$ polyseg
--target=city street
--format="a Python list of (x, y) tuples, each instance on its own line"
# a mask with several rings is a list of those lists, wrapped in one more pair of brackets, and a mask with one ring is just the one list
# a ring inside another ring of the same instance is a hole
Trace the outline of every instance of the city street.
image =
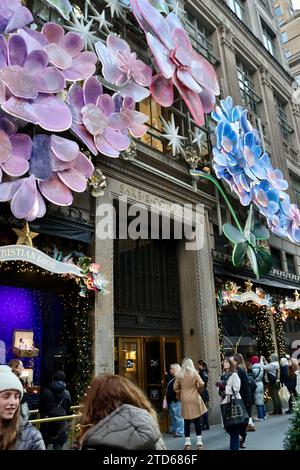
[[(255, 421), (256, 431), (248, 433), (246, 443), (246, 450), (283, 450), (283, 444), (284, 436), (288, 428), (289, 422), (289, 415), (284, 414), (281, 416), (270, 417), (266, 420), (261, 422)], [(209, 450), (228, 450), (229, 446), (229, 435), (224, 431), (220, 425), (213, 425), (209, 430), (202, 433), (203, 437), (204, 449)], [(169, 434), (164, 434), (164, 439), (169, 450), (183, 450), (184, 446), (184, 438), (175, 438)], [(196, 438), (195, 433), (191, 432), (192, 447), (194, 451), (196, 447)]]

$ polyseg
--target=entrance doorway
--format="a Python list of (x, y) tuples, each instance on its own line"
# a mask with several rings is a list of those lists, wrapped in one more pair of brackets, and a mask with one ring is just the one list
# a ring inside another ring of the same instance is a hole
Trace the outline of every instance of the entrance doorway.
[(168, 370), (170, 364), (181, 362), (180, 342), (179, 338), (159, 336), (153, 337), (115, 337), (115, 372), (127, 378), (132, 381), (145, 392), (148, 398), (157, 411), (160, 418), (160, 423), (162, 431), (167, 431), (167, 413), (162, 410), (162, 403), (165, 390), (164, 375)]

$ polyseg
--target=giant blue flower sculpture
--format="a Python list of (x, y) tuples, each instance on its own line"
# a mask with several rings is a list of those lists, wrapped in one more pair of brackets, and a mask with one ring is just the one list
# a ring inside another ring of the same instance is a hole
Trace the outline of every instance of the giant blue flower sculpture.
[(213, 150), (213, 165), (217, 178), (222, 179), (229, 185), (231, 189), (239, 198), (242, 205), (247, 206), (253, 201), (260, 213), (266, 217), (270, 230), (278, 235), (287, 237), (294, 242), (300, 242), (300, 212), (297, 205), (291, 203), (287, 193), (288, 183), (284, 178), (281, 170), (273, 168), (269, 155), (262, 148), (258, 131), (252, 126), (247, 117), (248, 111), (240, 106), (233, 106), (233, 98), (229, 96), (225, 100), (221, 100), (221, 106), (217, 106), (211, 117), (217, 122), (216, 133), (216, 144)]

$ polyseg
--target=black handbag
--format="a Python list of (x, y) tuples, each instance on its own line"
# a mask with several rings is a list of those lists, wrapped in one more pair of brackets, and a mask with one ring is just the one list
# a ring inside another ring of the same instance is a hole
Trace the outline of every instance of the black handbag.
[(221, 404), (221, 410), (224, 428), (227, 430), (231, 430), (238, 429), (243, 425), (247, 424), (249, 420), (249, 415), (247, 411), (244, 403), (242, 399), (237, 399), (234, 391), (232, 388), (233, 394), (229, 396), (231, 397), (228, 403)]

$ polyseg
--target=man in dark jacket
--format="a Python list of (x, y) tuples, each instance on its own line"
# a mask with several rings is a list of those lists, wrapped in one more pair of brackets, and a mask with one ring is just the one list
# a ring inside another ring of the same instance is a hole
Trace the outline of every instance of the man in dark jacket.
[[(66, 389), (65, 376), (64, 371), (57, 371), (52, 375), (52, 380), (48, 388), (44, 389), (40, 396), (39, 409), (41, 418), (64, 416), (68, 414), (71, 406), (71, 399), (69, 391)], [(64, 443), (68, 440), (67, 434), (66, 421), (62, 421), (46, 423), (41, 424), (40, 430), (44, 440), (46, 447), (50, 444), (53, 444), (53, 450), (62, 450)]]

